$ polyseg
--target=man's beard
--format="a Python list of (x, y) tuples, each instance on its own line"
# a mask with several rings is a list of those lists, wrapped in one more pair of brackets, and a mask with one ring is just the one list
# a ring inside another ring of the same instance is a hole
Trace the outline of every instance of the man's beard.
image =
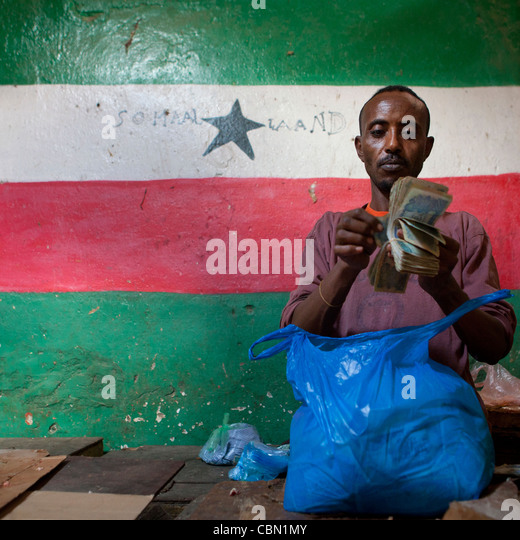
[(393, 186), (398, 179), (399, 178), (385, 178), (376, 182), (375, 183), (379, 190), (384, 194), (389, 197)]

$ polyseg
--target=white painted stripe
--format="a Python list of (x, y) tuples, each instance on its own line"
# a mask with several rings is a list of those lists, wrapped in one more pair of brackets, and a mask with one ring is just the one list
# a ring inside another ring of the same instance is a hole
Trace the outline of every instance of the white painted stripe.
[[(154, 85), (97, 86), (37, 85), (35, 86), (0, 86), (0, 181), (111, 180), (143, 180), (181, 177), (196, 178), (219, 176), (236, 177), (279, 177), (292, 178), (341, 177), (364, 178), (366, 173), (354, 150), (353, 139), (358, 133), (358, 113), (364, 102), (376, 91), (378, 87)], [(436, 140), (434, 149), (423, 170), (423, 177), (490, 175), (520, 171), (520, 156), (516, 126), (520, 118), (520, 86), (508, 87), (450, 88), (413, 87), (428, 104), (432, 117), (431, 133)], [(237, 98), (246, 118), (265, 125), (247, 133), (256, 159), (251, 159), (232, 142), (203, 155), (219, 132), (215, 126), (201, 119), (228, 115)], [(107, 114), (113, 118), (112, 126), (102, 123)], [(103, 138), (112, 128), (115, 139)]]

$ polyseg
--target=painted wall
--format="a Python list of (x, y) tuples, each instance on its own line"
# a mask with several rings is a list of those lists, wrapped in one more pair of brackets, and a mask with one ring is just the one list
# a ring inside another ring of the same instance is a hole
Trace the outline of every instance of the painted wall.
[[(265, 9), (254, 9), (250, 1), (2, 0), (0, 26), (0, 208), (0, 436), (104, 436), (106, 448), (147, 444), (203, 444), (228, 411), (232, 422), (252, 422), (266, 442), (280, 443), (288, 438), (291, 416), (298, 406), (286, 381), (284, 357), (250, 363), (246, 351), (256, 339), (277, 327), (282, 307), (295, 283), (297, 246), (324, 211), (348, 209), (368, 202), (368, 180), (352, 146), (359, 108), (382, 84), (409, 84), (429, 103), (436, 145), (422, 176), (447, 183), (454, 195), (453, 210), (466, 209), (480, 218), (492, 240), (503, 286), (516, 292), (512, 302), (518, 308), (520, 161), (514, 119), (520, 118), (519, 8), (516, 2), (483, 0), (465, 4), (431, 0), (374, 2), (365, 7), (354, 1), (266, 0)], [(261, 268), (261, 240), (288, 238), (293, 249), (287, 273)], [(208, 241), (221, 240), (227, 248), (224, 274), (209, 263)], [(502, 364), (520, 377), (519, 340)], [(249, 270), (239, 265), (241, 240), (251, 247)]]

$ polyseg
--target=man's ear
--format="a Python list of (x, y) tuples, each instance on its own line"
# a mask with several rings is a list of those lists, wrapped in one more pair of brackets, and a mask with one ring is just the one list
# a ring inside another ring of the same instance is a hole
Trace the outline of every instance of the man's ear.
[(362, 149), (361, 136), (356, 136), (355, 139), (355, 146), (358, 156), (363, 163), (364, 161), (364, 154)]
[(434, 142), (434, 137), (430, 136), (428, 136), (426, 142), (425, 153), (424, 160), (426, 160), (429, 156), (432, 150)]

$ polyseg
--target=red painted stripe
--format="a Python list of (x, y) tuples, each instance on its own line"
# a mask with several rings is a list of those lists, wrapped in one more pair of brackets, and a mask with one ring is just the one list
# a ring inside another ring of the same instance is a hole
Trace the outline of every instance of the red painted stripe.
[[(316, 221), (326, 210), (345, 210), (365, 204), (369, 198), (369, 179), (248, 179), (210, 178), (131, 182), (101, 181), (75, 182), (9, 183), (0, 185), (0, 217), (1, 243), (0, 290), (18, 292), (48, 292), (121, 290), (193, 293), (234, 293), (290, 290), (294, 288), (296, 275), (209, 275), (206, 269), (207, 241), (218, 237), (228, 244), (230, 231), (237, 231), (238, 239), (254, 239), (260, 247), (260, 239), (303, 239)], [(480, 219), (491, 237), (503, 287), (519, 289), (520, 281), (516, 269), (520, 268), (518, 204), (520, 200), (520, 173), (488, 177), (481, 176), (435, 180), (448, 184), (454, 196), (452, 210), (465, 209)]]

